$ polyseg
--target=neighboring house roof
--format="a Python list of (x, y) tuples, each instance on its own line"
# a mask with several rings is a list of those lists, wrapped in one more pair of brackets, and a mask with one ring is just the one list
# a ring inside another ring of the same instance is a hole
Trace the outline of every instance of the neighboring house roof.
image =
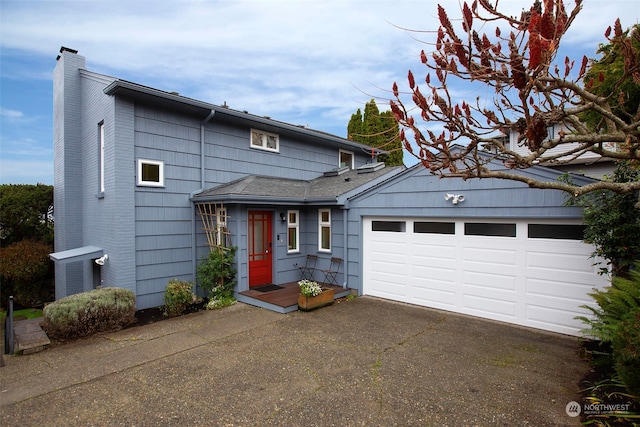
[(346, 198), (375, 185), (384, 180), (402, 171), (405, 167), (399, 166), (368, 171), (366, 167), (345, 171), (335, 170), (335, 173), (329, 173), (312, 180), (298, 180), (266, 176), (250, 175), (228, 183), (204, 191), (193, 198), (193, 202), (223, 201), (230, 203), (246, 203), (291, 204), (342, 204)]
[(218, 117), (223, 116), (225, 121), (250, 126), (260, 125), (261, 129), (278, 133), (288, 133), (319, 140), (326, 144), (335, 144), (345, 148), (370, 152), (373, 148), (376, 154), (385, 154), (387, 151), (356, 142), (324, 132), (311, 129), (306, 126), (292, 124), (271, 119), (270, 117), (251, 114), (246, 111), (238, 111), (225, 106), (219, 106), (180, 95), (174, 92), (168, 92), (131, 82), (118, 79), (109, 84), (104, 90), (104, 94), (122, 96), (147, 101), (156, 105), (170, 107), (206, 117), (213, 111), (215, 112), (214, 121)]

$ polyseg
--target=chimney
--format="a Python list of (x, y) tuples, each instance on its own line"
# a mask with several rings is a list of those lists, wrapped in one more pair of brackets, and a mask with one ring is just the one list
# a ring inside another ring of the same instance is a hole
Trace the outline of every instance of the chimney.
[[(73, 54), (77, 54), (78, 52), (79, 51), (70, 48), (64, 47), (66, 46), (61, 46), (60, 51), (61, 54), (64, 52), (68, 52)], [(60, 59), (61, 55), (60, 55), (58, 55), (56, 59), (57, 61)]]

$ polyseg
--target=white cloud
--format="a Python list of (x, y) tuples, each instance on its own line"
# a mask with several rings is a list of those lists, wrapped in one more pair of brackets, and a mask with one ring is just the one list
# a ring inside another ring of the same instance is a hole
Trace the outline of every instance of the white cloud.
[(24, 116), (23, 112), (2, 107), (0, 107), (0, 117), (1, 117), (10, 121), (15, 121), (23, 118)]

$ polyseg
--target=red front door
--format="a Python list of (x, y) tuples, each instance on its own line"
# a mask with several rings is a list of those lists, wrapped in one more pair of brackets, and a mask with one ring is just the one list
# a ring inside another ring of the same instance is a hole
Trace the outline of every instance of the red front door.
[(267, 211), (249, 211), (248, 226), (248, 244), (249, 266), (249, 288), (272, 283), (272, 213)]

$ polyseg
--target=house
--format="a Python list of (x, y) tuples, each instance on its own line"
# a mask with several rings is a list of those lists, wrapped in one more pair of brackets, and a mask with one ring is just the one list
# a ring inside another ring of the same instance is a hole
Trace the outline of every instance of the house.
[[(611, 176), (615, 168), (615, 162), (608, 158), (604, 158), (592, 152), (587, 152), (574, 159), (570, 159), (566, 157), (559, 158), (557, 162), (544, 164), (546, 166), (563, 172), (588, 176), (592, 178), (601, 179), (606, 176)], [(518, 143), (520, 135), (515, 126), (508, 129), (504, 135), (504, 144), (506, 148), (514, 151), (520, 155), (525, 156), (531, 154), (526, 144)], [(571, 133), (571, 128), (566, 124), (561, 123), (552, 125), (547, 128), (548, 139), (558, 138), (561, 133)], [(555, 155), (569, 150), (579, 145), (575, 143), (573, 144), (563, 144), (558, 147), (549, 150), (545, 155)], [(614, 144), (607, 144), (607, 149), (614, 149)]]
[[(379, 162), (370, 147), (318, 131), (203, 102), (86, 70), (85, 58), (72, 49), (62, 48), (54, 74), (55, 229), (56, 298), (83, 291), (103, 284), (131, 289), (136, 295), (138, 309), (162, 305), (165, 286), (173, 278), (194, 281), (197, 262), (216, 244), (236, 245), (237, 298), (244, 302), (284, 312), (296, 307), (279, 305), (256, 294), (265, 285), (296, 285), (309, 255), (317, 257), (317, 274), (335, 258), (339, 262), (335, 279), (339, 296), (354, 292), (564, 333), (577, 334), (581, 326), (573, 317), (586, 311), (579, 306), (591, 302), (586, 293), (607, 283), (588, 259), (594, 248), (581, 242), (582, 218), (580, 208), (564, 206), (565, 198), (560, 191), (531, 189), (520, 183), (495, 180), (440, 180), (420, 166), (390, 168)], [(536, 167), (524, 172), (555, 180), (559, 173), (548, 168)]]
[(54, 72), (54, 201), (56, 209), (55, 237), (56, 299), (102, 285), (125, 287), (135, 293), (139, 309), (162, 305), (167, 282), (174, 278), (193, 282), (197, 261), (209, 252), (207, 233), (203, 229), (209, 214), (230, 233), (230, 244), (237, 246), (238, 291), (265, 284), (295, 282), (308, 252), (318, 253), (324, 258), (344, 256), (345, 242), (342, 204), (348, 195), (369, 187), (402, 168), (385, 168), (370, 147), (318, 131), (210, 104), (87, 70), (85, 58), (72, 49), (62, 48)]

